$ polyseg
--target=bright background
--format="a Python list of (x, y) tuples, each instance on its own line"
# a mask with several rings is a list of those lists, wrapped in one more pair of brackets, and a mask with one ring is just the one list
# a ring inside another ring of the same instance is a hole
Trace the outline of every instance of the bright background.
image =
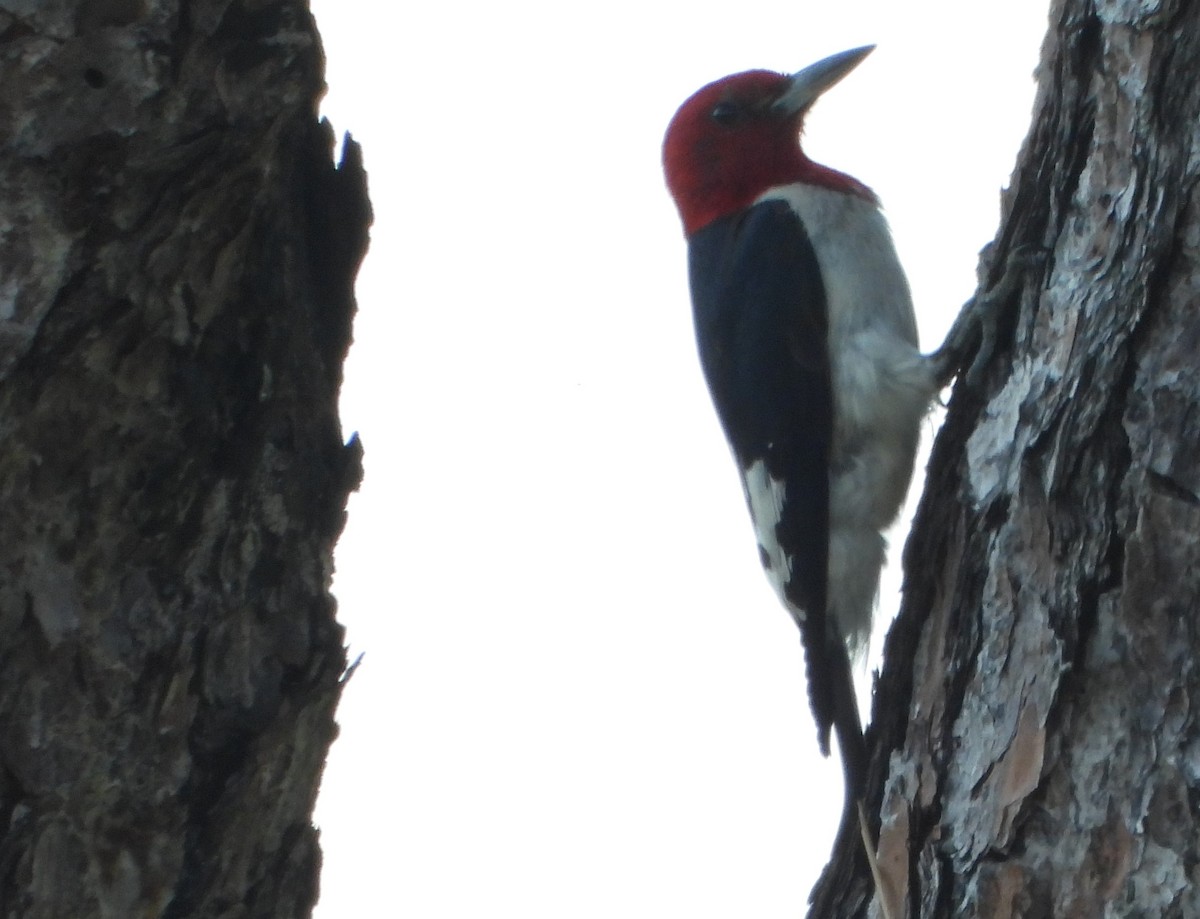
[[(807, 123), (808, 153), (869, 183), (883, 198), (911, 279), (926, 351), (935, 347), (973, 287), (977, 251), (996, 231), (999, 197), (1028, 124), (1046, 0), (807, 3), (612, 2), (593, 7), (547, 2), (389, 4), (350, 0), (313, 0), (328, 57), (327, 117), (363, 144), (376, 219), (358, 287), (360, 309), (343, 394), (344, 430), (362, 434), (367, 474), (337, 554), (336, 592), (352, 655), (366, 654), (346, 691), (316, 817), (326, 858), (318, 918), (521, 916), (525, 919), (797, 917), (829, 852), (842, 800), (840, 767), (817, 756), (797, 633), (763, 577), (737, 477), (713, 415), (694, 354), (681, 231), (660, 177), (660, 137), (676, 106), (704, 82), (754, 66), (793, 71), (833, 52), (875, 41), (879, 49), (819, 104)], [(880, 620), (896, 611), (897, 565), (886, 571)]]

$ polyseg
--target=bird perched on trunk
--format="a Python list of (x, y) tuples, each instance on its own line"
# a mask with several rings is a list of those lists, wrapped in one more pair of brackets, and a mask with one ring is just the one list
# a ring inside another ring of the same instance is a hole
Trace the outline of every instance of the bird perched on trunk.
[(964, 347), (973, 341), (980, 317), (965, 314), (942, 350), (931, 356), (921, 354), (909, 288), (876, 195), (859, 180), (808, 159), (798, 141), (805, 116), (818, 97), (856, 67), (873, 49), (869, 46), (834, 55), (791, 75), (759, 70), (727, 76), (700, 89), (679, 108), (666, 133), (663, 154), (667, 184), (679, 210), (688, 242), (690, 283), (701, 363), (718, 415), (737, 463), (766, 574), (800, 629), (807, 665), (809, 695), (822, 752), (828, 755), (831, 728), (836, 731), (846, 777), (847, 819), (862, 790), (867, 761), (849, 661), (868, 638), (886, 545), (880, 532), (895, 520), (910, 483), (921, 424), (934, 396), (959, 368)]

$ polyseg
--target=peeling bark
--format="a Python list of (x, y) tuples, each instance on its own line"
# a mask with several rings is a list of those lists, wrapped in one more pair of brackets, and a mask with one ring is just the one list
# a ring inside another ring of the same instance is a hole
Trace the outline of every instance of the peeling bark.
[[(1051, 255), (1010, 306), (1006, 349), (994, 356), (982, 389), (955, 391), (931, 461), (925, 495), (905, 554), (905, 605), (887, 641), (868, 739), (872, 752), (870, 811), (880, 818), (879, 859), (894, 917), (1200, 917), (1200, 724), (1190, 702), (1200, 694), (1200, 449), (1200, 204), (1195, 193), (1200, 164), (1200, 6), (1183, 2), (1056, 0), (1043, 53), (1034, 125), (1014, 174), (991, 259), (997, 264), (1018, 244), (1042, 245)], [(882, 915), (860, 857), (849, 847), (838, 851), (813, 895), (812, 917)]]
[(331, 131), (314, 114), (323, 86), (321, 49), (305, 3), (273, 0), (57, 0), (41, 3), (0, 0), (0, 913), (9, 917), (306, 917), (315, 901), (320, 854), (310, 817), (346, 662), (329, 587), (333, 544), (343, 525), (345, 498), (359, 478), (359, 446), (342, 444), (335, 406), (353, 310), (352, 280), (365, 247), (369, 210), (357, 147), (334, 168)]

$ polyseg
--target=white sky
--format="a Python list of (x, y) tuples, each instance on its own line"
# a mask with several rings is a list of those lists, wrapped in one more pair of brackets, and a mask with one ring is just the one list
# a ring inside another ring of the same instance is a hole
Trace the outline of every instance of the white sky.
[[(882, 196), (912, 283), (925, 350), (934, 348), (973, 286), (977, 251), (996, 230), (999, 196), (1027, 127), (1046, 0), (813, 3), (612, 2), (591, 7), (545, 2), (393, 4), (313, 0), (328, 55), (327, 117), (363, 144), (377, 222), (358, 286), (360, 308), (343, 396), (343, 425), (365, 440), (367, 473), (337, 555), (337, 592), (352, 654), (367, 656), (347, 688), (317, 814), (325, 860), (318, 918), (520, 916), (524, 919), (797, 917), (828, 854), (843, 794), (838, 763), (820, 761), (807, 705), (798, 635), (763, 577), (737, 477), (715, 420), (694, 354), (681, 229), (660, 177), (660, 137), (677, 104), (711, 78), (753, 67), (792, 71), (835, 51), (873, 42), (879, 49), (822, 101), (808, 122), (806, 149), (816, 159), (860, 177)], [(880, 619), (895, 613), (901, 531), (894, 539)]]

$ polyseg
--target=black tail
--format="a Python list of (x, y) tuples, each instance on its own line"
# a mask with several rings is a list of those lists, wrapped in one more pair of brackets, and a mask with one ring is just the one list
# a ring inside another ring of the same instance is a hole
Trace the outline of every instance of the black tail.
[(848, 652), (842, 642), (835, 639), (830, 641), (828, 651), (830, 687), (833, 707), (833, 727), (836, 734), (843, 768), (844, 784), (844, 808), (838, 834), (839, 841), (847, 832), (859, 837), (858, 808), (865, 794), (868, 761)]
[(830, 755), (830, 730), (836, 733), (844, 778), (844, 808), (838, 836), (840, 841), (845, 833), (859, 834), (857, 811), (865, 791), (867, 763), (867, 753), (858, 708), (849, 655), (843, 642), (836, 635), (825, 638), (820, 656), (808, 653), (806, 659), (809, 682), (810, 701), (818, 730), (818, 741), (823, 755)]

